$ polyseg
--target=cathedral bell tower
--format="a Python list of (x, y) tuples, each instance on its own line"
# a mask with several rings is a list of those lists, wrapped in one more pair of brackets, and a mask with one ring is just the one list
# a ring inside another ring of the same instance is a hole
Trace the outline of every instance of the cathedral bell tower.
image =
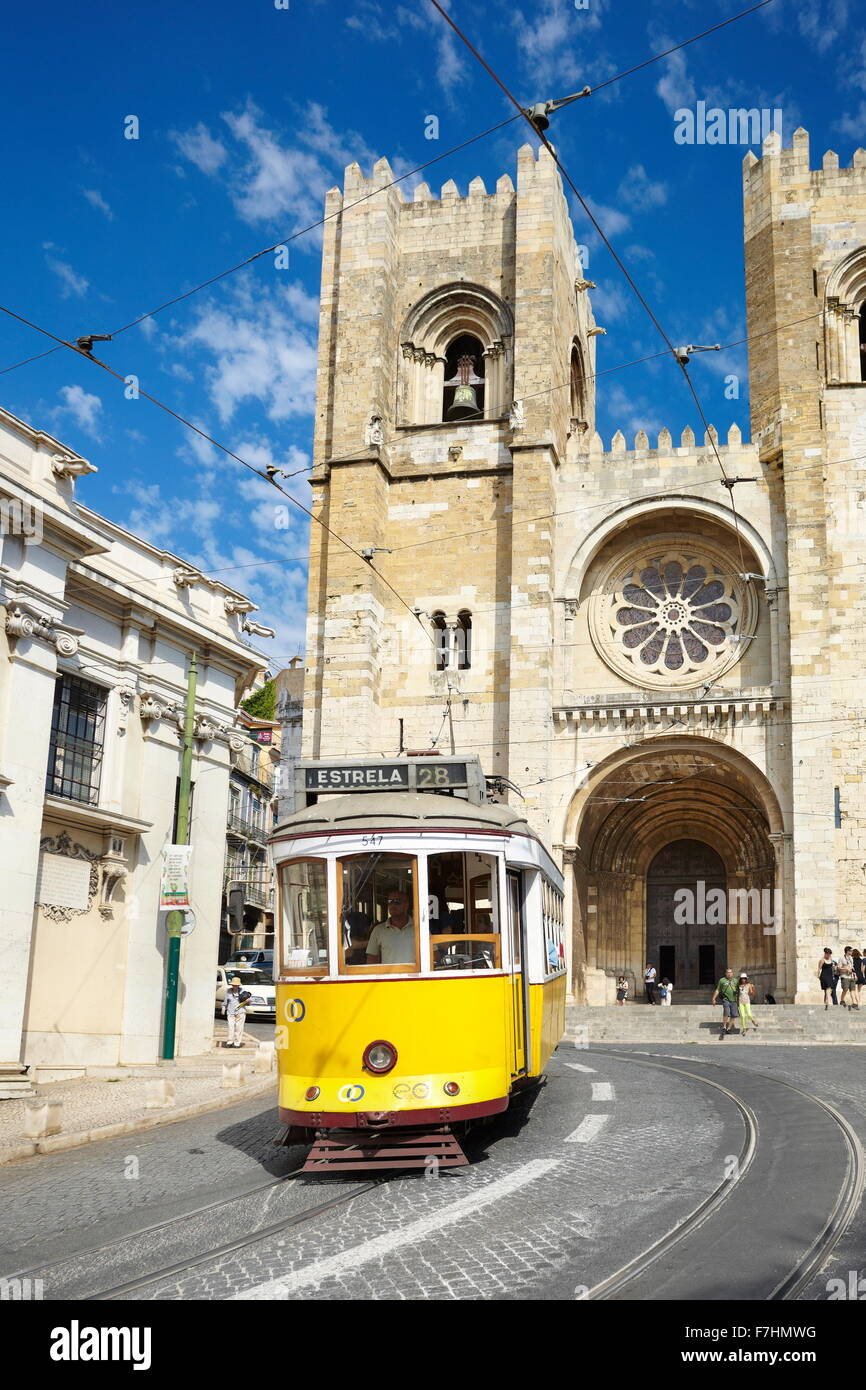
[(311, 553), (303, 755), (310, 757), (398, 752), (401, 726), (405, 747), (479, 753), (486, 771), (531, 782), (550, 774), (554, 512), (558, 470), (594, 430), (594, 323), (561, 184), (550, 154), (524, 146), (518, 153), (517, 187), (504, 175), (491, 194), (477, 177), (464, 198), (450, 181), (436, 198), (424, 183), (407, 202), (383, 159), (366, 179), (356, 164), (346, 170), (344, 188), (327, 194), (323, 255), (313, 490)]

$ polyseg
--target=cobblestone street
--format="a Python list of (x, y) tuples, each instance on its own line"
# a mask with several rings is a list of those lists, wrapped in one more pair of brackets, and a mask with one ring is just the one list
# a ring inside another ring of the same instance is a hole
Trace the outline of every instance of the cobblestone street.
[[(79, 1298), (108, 1293), (135, 1299), (473, 1299), (580, 1298), (672, 1230), (713, 1193), (743, 1145), (743, 1124), (733, 1101), (701, 1080), (651, 1067), (645, 1050), (580, 1051), (563, 1045), (551, 1065), (547, 1084), (467, 1144), (473, 1166), (434, 1177), (415, 1174), (368, 1183), (353, 1177), (278, 1179), (296, 1169), (303, 1150), (273, 1147), (279, 1127), (275, 1111), (253, 1100), (129, 1140), (115, 1140), (5, 1168), (0, 1175), (0, 1230), (4, 1277), (29, 1271), (43, 1279), (45, 1299)], [(747, 1041), (737, 1053), (707, 1061), (657, 1044), (652, 1057), (703, 1075), (768, 1087), (783, 1079), (837, 1101), (866, 1140), (866, 1084), (857, 1080), (860, 1052), (854, 1049), (748, 1048)], [(859, 1214), (804, 1297), (821, 1298), (832, 1272), (863, 1264), (863, 1222)], [(837, 1181), (830, 1126), (802, 1141), (826, 1146), (814, 1155), (814, 1173), (822, 1173), (828, 1212)], [(783, 1167), (786, 1155), (773, 1152), (772, 1101), (761, 1119), (761, 1150)], [(794, 1252), (798, 1239), (797, 1212), (776, 1213)], [(209, 1253), (239, 1239), (241, 1248), (209, 1257)], [(736, 1183), (726, 1201), (736, 1206)]]

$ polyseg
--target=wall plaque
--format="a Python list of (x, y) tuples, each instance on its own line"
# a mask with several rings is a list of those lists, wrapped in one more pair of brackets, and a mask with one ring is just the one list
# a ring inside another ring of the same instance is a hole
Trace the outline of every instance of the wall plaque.
[(90, 865), (87, 861), (62, 855), (43, 852), (40, 861), (37, 889), (37, 900), (40, 904), (72, 909), (79, 912), (87, 912), (88, 906), (90, 879)]

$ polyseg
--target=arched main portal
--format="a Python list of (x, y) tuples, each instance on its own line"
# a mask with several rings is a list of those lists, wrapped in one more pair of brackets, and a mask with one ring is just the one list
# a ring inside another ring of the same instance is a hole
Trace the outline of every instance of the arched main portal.
[[(573, 796), (564, 828), (565, 859), (570, 867), (573, 916), (573, 985), (576, 998), (597, 1005), (613, 1001), (616, 975), (623, 972), (632, 979), (635, 997), (641, 997), (643, 971), (653, 946), (675, 948), (674, 967), (680, 989), (702, 989), (700, 946), (714, 948), (704, 953), (703, 979), (718, 968), (748, 969), (760, 998), (770, 991), (782, 1002), (787, 993), (786, 933), (794, 928), (784, 918), (782, 849), (785, 839), (779, 805), (764, 775), (742, 755), (724, 744), (694, 736), (672, 738), (649, 738), (641, 745), (620, 750), (592, 769), (586, 785)], [(693, 893), (694, 925), (711, 931), (661, 935), (678, 888)], [(721, 908), (711, 911), (708, 893), (720, 888)]]
[(680, 992), (714, 984), (727, 962), (727, 925), (725, 907), (727, 900), (727, 877), (724, 861), (709, 845), (694, 839), (676, 839), (658, 851), (649, 865), (646, 882), (646, 960), (655, 965), (660, 979), (669, 978), (675, 987), (675, 999)]

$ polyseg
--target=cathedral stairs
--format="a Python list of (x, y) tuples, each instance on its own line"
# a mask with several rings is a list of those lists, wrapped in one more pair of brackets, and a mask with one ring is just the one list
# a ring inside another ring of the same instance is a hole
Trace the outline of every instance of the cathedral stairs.
[[(624, 1006), (569, 1006), (566, 1010), (566, 1032), (562, 1047), (570, 1043), (578, 1048), (604, 1042), (689, 1044), (716, 1042), (720, 1033), (722, 1014), (721, 1006), (691, 1004), (664, 1006), (631, 1003)], [(759, 1030), (749, 1032), (748, 1044), (798, 1043), (803, 1045), (833, 1043), (866, 1044), (866, 1003), (853, 1012), (838, 1006), (826, 1011), (822, 1005), (752, 1005), (752, 1011)], [(737, 1038), (739, 1042), (739, 1023), (737, 1019)]]

